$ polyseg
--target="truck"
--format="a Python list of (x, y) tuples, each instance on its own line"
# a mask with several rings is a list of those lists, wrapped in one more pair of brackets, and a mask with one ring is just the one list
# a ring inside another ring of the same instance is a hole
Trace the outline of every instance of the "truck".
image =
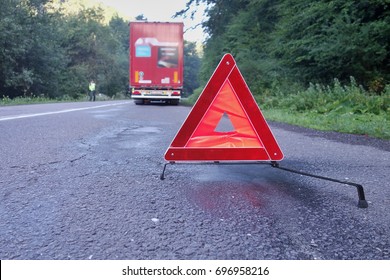
[(166, 103), (175, 105), (179, 104), (181, 98), (183, 87), (183, 47), (183, 22), (157, 22), (135, 21), (129, 23), (130, 34), (129, 69), (129, 90), (132, 98), (137, 105), (148, 103), (154, 101), (161, 101)]

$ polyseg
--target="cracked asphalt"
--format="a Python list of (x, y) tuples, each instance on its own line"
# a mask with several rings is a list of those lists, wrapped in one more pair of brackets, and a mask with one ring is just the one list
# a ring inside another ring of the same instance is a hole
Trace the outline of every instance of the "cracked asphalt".
[(269, 124), (285, 155), (281, 166), (356, 183), (363, 184), (369, 207), (364, 209), (357, 207), (358, 196), (354, 187), (293, 174), (264, 165), (187, 165), (179, 164), (166, 166), (165, 180), (159, 180), (165, 162), (163, 155), (191, 108), (180, 106), (147, 105), (138, 107), (131, 102), (110, 101), (92, 103), (70, 103), (0, 107), (0, 259), (103, 259), (245, 259), (355, 259), (390, 260), (390, 221), (388, 211), (390, 204), (390, 146), (388, 141), (361, 136), (316, 131), (278, 123)]

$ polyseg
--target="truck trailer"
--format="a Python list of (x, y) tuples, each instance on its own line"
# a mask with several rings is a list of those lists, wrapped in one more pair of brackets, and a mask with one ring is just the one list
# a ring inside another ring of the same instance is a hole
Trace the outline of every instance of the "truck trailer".
[(131, 97), (137, 105), (147, 103), (153, 101), (161, 101), (175, 105), (179, 104), (182, 92), (183, 86), (183, 23), (175, 22), (156, 22), (134, 21), (129, 24), (130, 28), (129, 75), (129, 89), (131, 93)]

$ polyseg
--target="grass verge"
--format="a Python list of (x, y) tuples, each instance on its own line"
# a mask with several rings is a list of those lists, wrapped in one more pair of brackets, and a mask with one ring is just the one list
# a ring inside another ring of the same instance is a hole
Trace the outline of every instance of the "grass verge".
[(324, 131), (332, 131), (345, 133), (365, 135), (383, 139), (390, 140), (390, 119), (383, 114), (379, 115), (371, 114), (355, 114), (351, 113), (337, 114), (336, 113), (320, 114), (312, 112), (300, 112), (290, 111), (286, 109), (264, 109), (262, 112), (267, 120), (281, 122)]
[[(49, 103), (72, 102), (79, 102), (88, 101), (89, 97), (86, 95), (81, 95), (77, 98), (73, 98), (68, 96), (64, 96), (59, 98), (51, 98), (35, 96), (31, 97), (19, 97), (11, 99), (11, 98), (4, 96), (0, 99), (0, 106), (24, 105), (29, 104), (38, 104)], [(123, 94), (118, 94), (112, 97), (107, 96), (102, 94), (96, 94), (96, 101), (119, 100), (128, 98)]]

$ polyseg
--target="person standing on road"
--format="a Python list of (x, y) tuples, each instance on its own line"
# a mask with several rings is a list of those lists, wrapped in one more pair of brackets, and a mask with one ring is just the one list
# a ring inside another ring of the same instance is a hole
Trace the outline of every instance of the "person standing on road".
[(96, 85), (94, 81), (95, 80), (91, 80), (89, 84), (89, 101), (95, 101), (96, 95)]

